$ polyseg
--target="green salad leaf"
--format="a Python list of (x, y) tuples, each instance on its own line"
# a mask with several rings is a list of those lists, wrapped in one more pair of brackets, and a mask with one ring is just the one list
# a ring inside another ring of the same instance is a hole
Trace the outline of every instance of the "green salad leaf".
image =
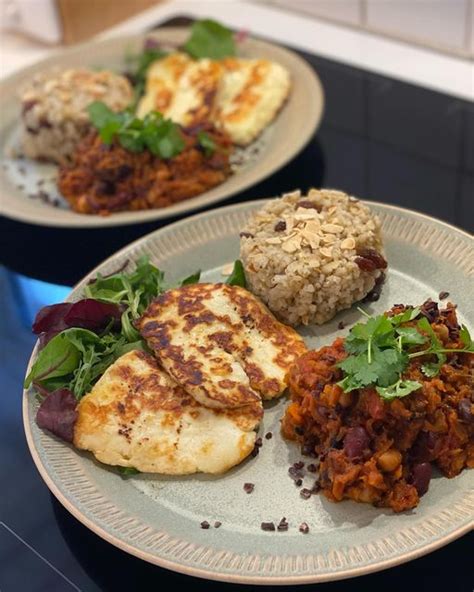
[(71, 375), (73, 371), (77, 368), (81, 358), (81, 353), (74, 343), (68, 339), (65, 331), (56, 336), (42, 349), (25, 380), (24, 387), (28, 388), (33, 381), (40, 383), (45, 380)]
[(227, 278), (226, 283), (230, 285), (237, 285), (246, 288), (247, 285), (246, 282), (245, 274), (242, 262), (239, 260), (235, 260), (233, 270), (229, 277)]
[[(25, 381), (25, 389), (33, 383), (42, 394), (66, 387), (78, 400), (90, 390), (97, 380), (114, 361), (127, 352), (137, 349), (148, 351), (146, 344), (134, 326), (134, 321), (139, 318), (153, 299), (167, 289), (164, 280), (164, 273), (154, 265), (144, 256), (137, 260), (134, 271), (127, 272), (122, 270), (105, 277), (100, 274), (84, 288), (84, 297), (118, 305), (122, 311), (119, 328), (113, 319), (101, 334), (79, 327), (68, 328), (52, 338), (40, 352)], [(177, 285), (184, 285), (199, 282), (201, 272), (195, 272)]]
[(195, 58), (202, 58), (221, 59), (225, 57), (236, 55), (236, 48), (232, 31), (223, 25), (214, 20), (209, 19), (205, 19), (194, 22), (191, 28), (191, 36), (184, 45), (183, 48), (188, 54)]
[(116, 466), (115, 468), (119, 474), (123, 477), (126, 477), (135, 475), (140, 473), (140, 471), (133, 467), (128, 467)]

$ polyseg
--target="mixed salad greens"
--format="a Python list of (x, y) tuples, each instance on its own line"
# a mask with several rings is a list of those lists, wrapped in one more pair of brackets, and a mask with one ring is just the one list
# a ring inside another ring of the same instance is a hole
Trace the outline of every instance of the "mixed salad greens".
[[(144, 256), (137, 261), (133, 272), (127, 272), (122, 269), (108, 276), (99, 275), (84, 288), (84, 298), (74, 303), (63, 303), (44, 307), (38, 312), (32, 330), (40, 338), (40, 351), (25, 381), (25, 389), (32, 385), (42, 399), (56, 393), (50, 403), (57, 406), (61, 398), (69, 405), (74, 404), (87, 392), (110, 365), (123, 354), (134, 349), (148, 350), (146, 344), (134, 326), (134, 322), (141, 316), (154, 297), (171, 288), (200, 282), (200, 270), (173, 285), (166, 283), (164, 272), (156, 267)], [(236, 260), (232, 274), (227, 279), (228, 284), (246, 287), (242, 263)]]
[[(391, 317), (383, 315), (371, 317), (361, 309), (358, 310), (367, 317), (367, 322), (354, 325), (345, 340), (344, 347), (349, 356), (337, 365), (343, 370), (343, 379), (338, 383), (346, 392), (373, 385), (381, 397), (386, 400), (403, 397), (421, 388), (421, 382), (403, 379), (402, 375), (411, 360), (418, 357), (431, 355), (437, 360), (421, 365), (422, 374), (430, 378), (436, 376), (446, 361), (448, 353), (474, 352), (474, 343), (466, 326), (463, 325), (460, 331), (460, 339), (464, 347), (453, 349), (444, 348), (427, 318), (422, 316), (420, 308), (409, 308), (404, 312)], [(405, 326), (412, 321), (416, 321), (415, 326)]]

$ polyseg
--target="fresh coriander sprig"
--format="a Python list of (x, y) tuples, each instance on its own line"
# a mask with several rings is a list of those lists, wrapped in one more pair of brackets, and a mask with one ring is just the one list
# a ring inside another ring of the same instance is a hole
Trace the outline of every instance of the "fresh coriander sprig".
[(132, 152), (141, 152), (146, 149), (163, 159), (172, 158), (183, 151), (185, 147), (185, 142), (181, 132), (179, 126), (170, 120), (164, 118), (159, 112), (152, 112), (146, 115), (144, 119), (139, 119), (129, 110), (116, 113), (107, 107), (103, 102), (96, 101), (88, 106), (88, 112), (91, 122), (98, 131), (101, 139), (105, 144), (111, 144), (116, 137), (122, 147)]
[(197, 21), (192, 25), (190, 37), (183, 46), (184, 51), (185, 51), (194, 58), (202, 58), (221, 59), (228, 56), (234, 56), (236, 52), (234, 37), (233, 33), (228, 28), (214, 20), (208, 19)]
[[(367, 318), (367, 322), (355, 324), (345, 341), (345, 350), (350, 355), (337, 365), (342, 369), (344, 375), (339, 384), (346, 392), (373, 385), (381, 397), (387, 400), (406, 396), (422, 386), (420, 382), (402, 379), (402, 374), (406, 369), (411, 359), (423, 356), (433, 355), (437, 356), (437, 361), (423, 364), (421, 370), (428, 377), (436, 376), (447, 358), (447, 353), (474, 352), (474, 344), (467, 328), (463, 325), (459, 335), (464, 348), (445, 348), (435, 333), (428, 320), (424, 317), (418, 320), (416, 327), (402, 325), (416, 319), (420, 314), (420, 308), (409, 308), (402, 313), (390, 317), (383, 315), (371, 317), (363, 310), (359, 309)], [(430, 346), (418, 351), (409, 351), (414, 346), (426, 345), (428, 341)]]

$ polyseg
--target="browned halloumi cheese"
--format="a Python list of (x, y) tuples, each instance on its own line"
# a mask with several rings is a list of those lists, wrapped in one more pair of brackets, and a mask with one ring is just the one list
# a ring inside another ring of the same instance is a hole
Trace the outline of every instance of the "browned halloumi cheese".
[(137, 110), (137, 115), (142, 118), (148, 113), (152, 111), (158, 111), (165, 115), (170, 107), (176, 94), (180, 79), (188, 66), (193, 60), (184, 53), (176, 52), (152, 63), (148, 70), (144, 95), (140, 101)]
[(261, 133), (264, 128), (272, 122), (288, 96), (291, 84), (289, 73), (284, 67), (277, 63), (262, 59), (246, 59), (228, 58), (222, 61), (225, 72), (221, 79), (215, 102), (212, 118), (214, 125), (227, 133), (235, 144), (244, 146), (249, 144)]
[(83, 397), (77, 407), (78, 415), (74, 435), (75, 446), (92, 452), (100, 462), (116, 466), (133, 467), (142, 472), (182, 475), (198, 472), (221, 473), (242, 461), (254, 448), (257, 428), (263, 414), (261, 402), (231, 410), (209, 409), (201, 405), (160, 368), (152, 355), (136, 350), (125, 354), (109, 367), (90, 392)]
[(271, 399), (280, 396), (286, 388), (288, 370), (298, 357), (307, 351), (302, 338), (291, 328), (277, 321), (261, 302), (244, 288), (222, 284), (194, 284), (167, 291), (152, 302), (136, 325), (165, 370), (190, 394), (203, 405), (214, 408), (234, 408), (264, 399)]
[(279, 64), (263, 59), (226, 58), (222, 60), (211, 60), (207, 58), (193, 60), (181, 53), (175, 53), (152, 64), (148, 71), (145, 93), (139, 104), (137, 112), (139, 117), (143, 117), (152, 110), (158, 110), (165, 116), (184, 126), (191, 126), (207, 120), (229, 135), (233, 143), (240, 145), (249, 145), (274, 118), (289, 94), (291, 84), (289, 71)]
[(224, 71), (221, 62), (208, 59), (192, 60), (184, 54), (176, 53), (156, 62), (152, 65), (147, 75), (146, 91), (138, 106), (137, 115), (142, 118), (151, 110), (158, 110), (166, 117), (185, 127), (197, 124), (202, 121), (211, 121), (211, 112), (213, 108), (220, 80)]

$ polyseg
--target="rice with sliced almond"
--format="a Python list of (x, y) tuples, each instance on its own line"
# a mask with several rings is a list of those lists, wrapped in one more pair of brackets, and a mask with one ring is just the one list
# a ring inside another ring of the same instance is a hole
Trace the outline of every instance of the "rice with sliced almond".
[(113, 72), (105, 70), (91, 70), (83, 68), (65, 69), (54, 69), (36, 74), (20, 92), (22, 115), (22, 148), (25, 155), (30, 158), (66, 164), (70, 162), (79, 142), (92, 128), (86, 108), (94, 101), (102, 101), (113, 111), (122, 111), (133, 101), (133, 89), (126, 78)]
[(383, 278), (386, 262), (384, 258), (380, 221), (368, 207), (355, 198), (338, 191), (312, 189), (304, 197), (299, 190), (270, 201), (253, 216), (241, 233), (240, 254), (244, 267), (249, 289), (263, 301), (278, 318), (291, 325), (324, 323), (334, 317), (338, 311), (349, 308), (352, 304), (364, 298)]

